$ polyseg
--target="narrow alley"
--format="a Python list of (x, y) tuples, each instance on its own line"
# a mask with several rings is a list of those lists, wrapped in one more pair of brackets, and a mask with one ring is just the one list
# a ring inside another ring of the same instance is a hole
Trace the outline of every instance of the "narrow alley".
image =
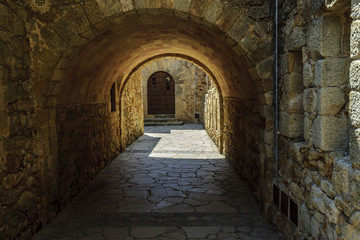
[(145, 134), (123, 152), (75, 197), (60, 214), (34, 236), (32, 240), (70, 240), (74, 239), (91, 240), (148, 239), (211, 239), (274, 240), (281, 239), (272, 226), (265, 223), (259, 211), (259, 207), (246, 182), (242, 181), (224, 157), (218, 152), (217, 148), (201, 125), (188, 124), (183, 126), (145, 127)]

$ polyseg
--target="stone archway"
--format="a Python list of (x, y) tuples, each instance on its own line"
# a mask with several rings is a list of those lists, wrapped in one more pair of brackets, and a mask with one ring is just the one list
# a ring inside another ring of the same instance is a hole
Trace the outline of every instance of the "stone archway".
[[(35, 137), (30, 138), (28, 145), (37, 146), (35, 151), (30, 153), (38, 159), (29, 163), (32, 169), (39, 169), (32, 175), (43, 184), (35, 185), (33, 190), (42, 198), (34, 198), (34, 207), (27, 210), (29, 216), (42, 216), (40, 221), (45, 222), (80, 189), (105, 165), (121, 150), (119, 137), (121, 133), (119, 112), (109, 112), (110, 90), (115, 81), (116, 88), (121, 91), (129, 74), (141, 63), (156, 56), (164, 54), (182, 54), (200, 62), (213, 73), (223, 97), (222, 105), (224, 110), (224, 153), (240, 170), (257, 192), (266, 214), (270, 214), (270, 191), (267, 183), (272, 181), (272, 144), (264, 139), (272, 133), (272, 79), (273, 51), (270, 3), (254, 3), (244, 4), (244, 1), (145, 1), (109, 1), (92, 0), (67, 3), (55, 0), (52, 5), (40, 12), (25, 3), (25, 7), (16, 3), (5, 3), (27, 31), (16, 28), (21, 43), (26, 42), (26, 55), (23, 68), (31, 82), (24, 91), (28, 91), (33, 109), (29, 122), (37, 122), (28, 126)], [(4, 149), (4, 155), (19, 154), (26, 159), (29, 153), (20, 153), (13, 149)], [(36, 223), (32, 220), (27, 222), (29, 230)], [(13, 137), (14, 142), (21, 144), (21, 139)], [(96, 146), (93, 152), (88, 150), (91, 146)], [(77, 139), (76, 145), (71, 139)], [(35, 206), (45, 206), (40, 209)], [(20, 117), (22, 110), (18, 110)]]

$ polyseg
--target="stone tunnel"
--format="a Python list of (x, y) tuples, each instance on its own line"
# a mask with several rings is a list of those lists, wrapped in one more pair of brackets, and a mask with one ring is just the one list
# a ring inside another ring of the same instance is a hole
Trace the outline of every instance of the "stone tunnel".
[[(249, 185), (259, 204), (261, 213), (266, 221), (275, 225), (286, 239), (360, 239), (360, 166), (359, 59), (360, 6), (358, 1), (342, 0), (287, 1), (259, 0), (53, 0), (38, 0), (18, 1), (5, 0), (0, 2), (0, 202), (0, 239), (30, 239), (38, 230), (52, 219), (106, 166), (130, 144), (125, 136), (139, 137), (143, 132), (132, 132), (125, 124), (128, 119), (124, 116), (123, 97), (127, 90), (126, 85), (133, 74), (146, 63), (168, 57), (183, 59), (196, 65), (210, 76), (219, 92), (219, 110), (220, 134), (213, 137), (220, 151)], [(116, 107), (112, 110), (110, 93), (115, 85)]]

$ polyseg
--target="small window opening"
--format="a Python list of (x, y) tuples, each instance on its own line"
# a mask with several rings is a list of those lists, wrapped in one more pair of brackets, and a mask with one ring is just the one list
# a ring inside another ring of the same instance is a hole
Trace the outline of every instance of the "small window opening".
[(290, 200), (290, 219), (297, 227), (298, 225), (298, 206), (291, 198)]
[(115, 83), (113, 83), (113, 84), (110, 91), (110, 95), (111, 99), (110, 97), (111, 105), (111, 111), (114, 112), (116, 111), (116, 104), (115, 89)]
[(288, 210), (289, 210), (288, 208), (289, 196), (283, 192), (281, 190), (281, 206), (280, 204), (281, 212), (284, 213), (287, 217), (288, 215)]

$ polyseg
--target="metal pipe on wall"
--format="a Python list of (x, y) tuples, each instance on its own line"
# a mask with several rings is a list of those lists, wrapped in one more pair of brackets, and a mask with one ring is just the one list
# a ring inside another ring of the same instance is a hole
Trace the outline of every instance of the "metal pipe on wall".
[(275, 154), (275, 172), (276, 170), (275, 176), (276, 182), (278, 182), (279, 174), (279, 78), (279, 71), (278, 67), (279, 61), (279, 52), (278, 48), (279, 46), (279, 42), (278, 15), (278, 0), (275, 0), (275, 87), (275, 139), (275, 144), (274, 148)]

